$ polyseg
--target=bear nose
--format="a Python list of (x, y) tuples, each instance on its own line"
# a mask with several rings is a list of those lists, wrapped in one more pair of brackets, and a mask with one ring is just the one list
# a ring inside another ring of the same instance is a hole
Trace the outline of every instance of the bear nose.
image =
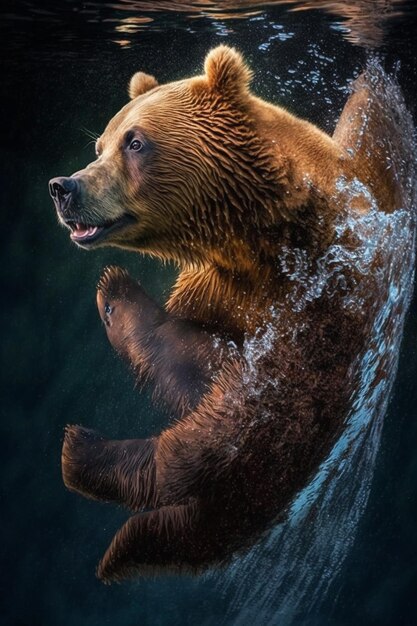
[(78, 182), (72, 177), (57, 177), (49, 180), (49, 192), (57, 208), (63, 213), (70, 205), (75, 196), (78, 189)]
[(55, 199), (60, 197), (64, 197), (72, 193), (77, 187), (77, 183), (75, 179), (71, 177), (57, 177), (49, 180), (49, 191), (52, 198)]

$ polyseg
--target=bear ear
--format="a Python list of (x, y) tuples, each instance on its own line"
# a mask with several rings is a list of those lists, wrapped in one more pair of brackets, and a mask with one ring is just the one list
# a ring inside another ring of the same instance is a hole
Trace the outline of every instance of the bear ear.
[(223, 94), (223, 95), (238, 96), (247, 93), (249, 84), (253, 73), (246, 64), (242, 56), (236, 49), (221, 45), (211, 50), (206, 57), (204, 67), (207, 80), (210, 88)]
[(129, 83), (128, 92), (130, 99), (133, 99), (145, 93), (158, 86), (158, 82), (153, 76), (146, 74), (142, 72), (136, 72), (132, 77)]

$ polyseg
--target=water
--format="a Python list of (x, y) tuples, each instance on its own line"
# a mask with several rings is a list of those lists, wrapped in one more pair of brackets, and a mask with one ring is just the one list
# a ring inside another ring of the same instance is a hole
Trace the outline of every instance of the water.
[[(341, 248), (324, 261), (317, 280), (294, 294), (294, 308), (319, 295), (334, 271), (342, 273), (343, 263), (359, 262), (363, 272), (376, 253), (383, 254), (389, 271), (381, 276), (381, 301), (359, 372), (360, 383), (342, 436), (312, 482), (293, 502), (288, 519), (245, 557), (234, 561), (228, 569), (195, 579), (178, 577), (138, 582), (107, 588), (94, 579), (94, 566), (126, 513), (85, 501), (65, 491), (60, 477), (60, 455), (63, 427), (69, 421), (91, 426), (114, 437), (132, 437), (143, 434), (159, 431), (167, 421), (146, 396), (135, 393), (126, 370), (111, 353), (94, 308), (94, 287), (102, 266), (111, 262), (127, 266), (156, 298), (165, 300), (174, 276), (174, 269), (111, 249), (88, 254), (75, 250), (56, 225), (45, 183), (53, 174), (76, 171), (94, 157), (85, 129), (98, 134), (111, 115), (126, 102), (127, 79), (139, 68), (154, 74), (163, 82), (198, 72), (207, 49), (223, 41), (242, 48), (256, 71), (254, 91), (331, 131), (346, 98), (348, 81), (368, 62), (366, 47), (375, 49), (390, 70), (401, 60), (397, 75), (412, 113), (417, 62), (412, 46), (414, 12), (410, 3), (384, 3), (377, 12), (363, 15), (363, 4), (315, 2), (315, 10), (287, 11), (311, 7), (314, 3), (204, 3), (79, 3), (11, 3), (2, 5), (1, 44), (5, 68), (3, 95), (5, 123), (1, 196), (3, 215), (3, 357), (7, 365), (2, 405), (3, 513), (2, 623), (35, 625), (168, 624), (329, 624), (415, 625), (416, 549), (416, 377), (417, 373), (415, 303), (399, 351), (405, 317), (411, 294), (414, 260), (414, 233), (409, 210), (388, 219), (373, 213), (356, 227), (363, 243), (356, 259), (343, 256)], [(268, 337), (260, 337), (260, 345), (247, 345), (248, 355), (258, 356), (268, 348)], [(386, 96), (402, 115), (406, 115), (394, 87)], [(302, 275), (304, 259), (300, 258), (296, 270)]]
[[(347, 227), (360, 234), (362, 246), (353, 254), (326, 255), (320, 275), (320, 287), (312, 296), (309, 288), (301, 299), (297, 288), (297, 311), (301, 301), (319, 297), (323, 289), (328, 288), (329, 278), (356, 263), (366, 275), (376, 255), (382, 251), (389, 271), (380, 276), (379, 293), (383, 294), (359, 371), (359, 384), (352, 398), (352, 407), (343, 433), (309, 485), (296, 497), (290, 508), (288, 520), (277, 526), (269, 538), (243, 559), (238, 559), (220, 581), (232, 601), (223, 623), (246, 624), (255, 621), (265, 624), (309, 624), (334, 584), (356, 537), (357, 527), (368, 501), (383, 423), (396, 372), (404, 319), (409, 303), (415, 260), (415, 218), (407, 211), (399, 211), (394, 219), (374, 212), (359, 222), (348, 221)], [(249, 346), (248, 360), (252, 364), (271, 342), (263, 339)], [(364, 295), (354, 291), (346, 305), (357, 307)], [(404, 281), (410, 286), (405, 290)]]

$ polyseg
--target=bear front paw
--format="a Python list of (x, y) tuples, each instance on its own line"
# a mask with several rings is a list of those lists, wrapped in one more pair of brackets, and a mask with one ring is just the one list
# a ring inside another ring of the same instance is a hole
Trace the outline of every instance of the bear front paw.
[[(119, 308), (122, 312), (123, 318), (123, 311), (130, 310), (130, 305), (135, 306), (135, 303), (141, 299), (143, 293), (139, 283), (129, 276), (127, 270), (114, 266), (108, 266), (104, 270), (97, 286), (97, 305), (101, 319), (108, 328), (114, 325), (119, 315)], [(122, 323), (122, 318), (118, 320)], [(118, 309), (117, 313), (114, 312)]]
[(65, 429), (64, 440), (61, 459), (62, 463), (62, 472), (64, 483), (68, 489), (81, 493), (88, 496), (89, 492), (88, 484), (93, 480), (94, 469), (96, 470), (97, 459), (100, 455), (103, 445), (106, 440), (94, 431), (77, 425), (68, 425)]

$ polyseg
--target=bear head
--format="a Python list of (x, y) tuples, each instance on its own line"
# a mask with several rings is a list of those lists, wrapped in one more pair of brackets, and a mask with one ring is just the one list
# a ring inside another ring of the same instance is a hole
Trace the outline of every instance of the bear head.
[(155, 78), (141, 72), (134, 74), (129, 85), (130, 102), (113, 117), (96, 143), (97, 159), (82, 170), (67, 178), (55, 178), (50, 183), (50, 191), (55, 203), (60, 221), (71, 230), (71, 239), (83, 248), (112, 245), (145, 252), (181, 263), (197, 263), (220, 255), (241, 254), (244, 249), (255, 250), (258, 244), (252, 240), (255, 232), (259, 234), (276, 220), (275, 204), (284, 193), (283, 177), (270, 150), (257, 132), (251, 109), (251, 101), (258, 100), (248, 92), (251, 73), (238, 51), (222, 45), (206, 55), (204, 75), (162, 85), (158, 84)]

